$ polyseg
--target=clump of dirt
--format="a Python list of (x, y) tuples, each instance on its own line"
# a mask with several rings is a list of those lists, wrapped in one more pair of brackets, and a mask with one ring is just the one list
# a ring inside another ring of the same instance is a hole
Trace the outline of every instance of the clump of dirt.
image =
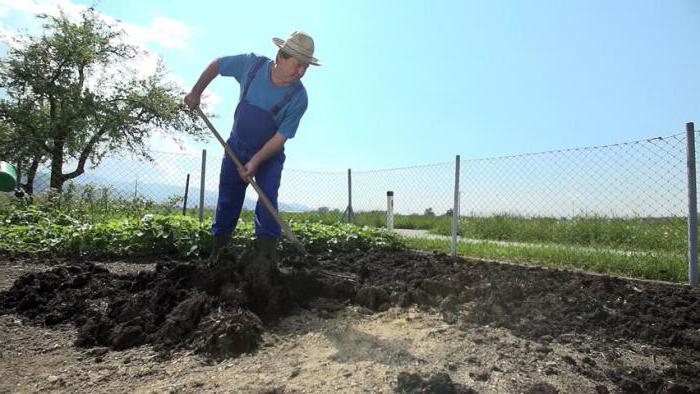
[(195, 263), (169, 262), (157, 264), (155, 271), (123, 275), (116, 275), (91, 263), (82, 263), (58, 267), (42, 273), (30, 273), (19, 278), (11, 289), (0, 296), (1, 313), (15, 311), (37, 322), (50, 326), (67, 322), (74, 323), (78, 328), (77, 347), (107, 346), (117, 351), (149, 343), (164, 351), (181, 347), (191, 348), (218, 360), (255, 350), (260, 342), (265, 323), (273, 321), (292, 312), (295, 307), (319, 296), (351, 298), (351, 294), (343, 291), (344, 286), (335, 286), (333, 278), (319, 277), (304, 270), (294, 270), (284, 274), (276, 270), (269, 275), (269, 280), (264, 288), (245, 279), (251, 265), (241, 257), (229, 255), (213, 267)]
[(440, 373), (424, 378), (417, 374), (404, 372), (401, 372), (398, 376), (395, 392), (400, 393), (433, 393), (456, 394), (476, 394), (475, 390), (463, 386), (459, 384), (454, 383), (446, 373)]

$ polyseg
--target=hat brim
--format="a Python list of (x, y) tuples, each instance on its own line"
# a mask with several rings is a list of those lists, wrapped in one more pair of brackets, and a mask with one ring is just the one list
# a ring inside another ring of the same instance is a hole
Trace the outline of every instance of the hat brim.
[(285, 40), (277, 37), (273, 37), (272, 40), (273, 42), (279, 49), (288, 54), (305, 63), (317, 66), (321, 66), (319, 60), (314, 57), (309, 57), (303, 56), (297, 53), (295, 53), (284, 48)]

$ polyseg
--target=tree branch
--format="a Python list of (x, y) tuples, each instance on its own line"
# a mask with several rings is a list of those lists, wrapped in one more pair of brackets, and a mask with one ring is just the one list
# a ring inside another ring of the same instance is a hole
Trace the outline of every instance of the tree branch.
[(93, 135), (83, 148), (80, 154), (77, 165), (75, 170), (69, 173), (63, 175), (64, 180), (72, 179), (84, 173), (84, 169), (86, 162), (93, 150), (95, 145), (99, 142), (100, 138), (106, 133), (108, 127), (103, 126), (100, 130)]

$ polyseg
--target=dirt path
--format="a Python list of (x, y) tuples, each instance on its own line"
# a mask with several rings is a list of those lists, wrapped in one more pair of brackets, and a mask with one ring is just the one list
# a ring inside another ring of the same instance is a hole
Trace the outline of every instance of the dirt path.
[[(501, 392), (700, 392), (696, 377), (700, 367), (700, 293), (683, 286), (625, 280), (567, 272), (452, 259), (447, 256), (406, 252), (382, 252), (320, 256), (312, 263), (327, 272), (356, 277), (356, 282), (323, 280), (333, 292), (303, 300), (282, 313), (281, 319), (266, 323), (253, 352), (221, 359), (212, 358), (185, 340), (164, 350), (156, 343), (116, 350), (111, 346), (74, 347), (81, 319), (47, 326), (22, 312), (8, 310), (8, 293), (0, 293), (6, 311), (0, 315), (0, 392), (59, 390), (101, 392), (127, 391), (148, 392), (190, 392), (213, 391), (256, 392)], [(98, 263), (111, 272), (84, 270), (60, 277), (59, 282), (80, 285), (73, 290), (107, 287), (152, 278), (157, 283), (156, 267), (171, 278), (188, 269), (177, 262), (154, 264)], [(45, 271), (54, 261), (16, 260), (0, 262), (0, 290), (9, 290), (14, 280), (33, 271)], [(131, 290), (131, 297), (152, 293)], [(120, 303), (112, 303), (107, 309), (115, 310)], [(152, 274), (134, 274), (143, 268)], [(52, 313), (43, 313), (41, 322)], [(116, 286), (112, 296), (120, 295)]]

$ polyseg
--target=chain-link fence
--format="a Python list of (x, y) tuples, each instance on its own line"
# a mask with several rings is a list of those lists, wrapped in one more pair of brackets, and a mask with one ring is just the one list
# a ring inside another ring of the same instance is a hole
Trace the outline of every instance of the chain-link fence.
[(688, 155), (690, 147), (688, 136), (694, 137), (698, 133), (690, 132), (619, 144), (481, 159), (461, 160), (460, 165), (458, 210), (459, 216), (458, 231), (462, 241), (471, 244), (471, 250), (488, 247), (509, 249), (501, 254), (536, 259), (543, 258), (577, 260), (583, 266), (615, 261), (630, 266), (629, 271), (644, 270), (646, 265), (654, 265), (659, 272), (671, 270), (680, 271), (689, 257), (691, 261), (689, 276), (693, 285), (697, 282), (696, 263), (697, 245), (688, 246), (688, 240), (698, 239), (696, 234), (688, 235), (688, 228), (697, 228), (689, 202), (689, 170), (694, 164), (694, 155)]
[[(428, 230), (448, 236), (451, 232), (451, 217), (456, 205), (458, 220), (456, 229), (464, 241), (487, 240), (510, 243), (515, 247), (547, 243), (592, 248), (613, 253), (671, 254), (683, 260), (687, 251), (688, 187), (687, 133), (612, 145), (561, 150), (511, 156), (460, 160), (459, 165), (459, 189), (455, 191), (456, 161), (420, 166), (371, 171), (352, 171), (326, 172), (285, 168), (279, 195), (280, 212), (323, 213), (325, 220), (355, 220), (364, 213), (374, 212), (372, 225), (386, 225), (387, 192), (393, 193), (393, 215), (435, 217), (443, 220), (430, 222)], [(151, 151), (152, 162), (129, 156), (105, 159), (97, 168), (88, 169), (72, 183), (108, 187), (118, 196), (150, 199), (158, 203), (182, 203), (187, 188), (187, 206), (192, 209), (202, 207), (212, 209), (216, 206), (219, 170), (223, 151), (192, 154)], [(49, 169), (39, 168), (34, 183), (34, 192), (39, 195), (49, 189)], [(411, 220), (395, 221), (395, 227), (421, 228), (422, 224)], [(254, 209), (256, 196), (250, 187), (244, 207)], [(65, 171), (71, 170), (75, 163), (65, 163)]]
[(462, 214), (472, 216), (487, 216), (497, 214), (506, 214), (522, 216), (570, 217), (583, 216), (624, 217), (686, 217), (687, 209), (686, 139), (684, 133), (669, 136), (613, 145), (562, 150), (513, 156), (462, 161), (460, 182)]
[[(566, 218), (585, 216), (620, 218), (655, 217), (687, 217), (686, 138), (684, 132), (674, 135), (613, 145), (552, 151), (511, 156), (461, 160), (459, 183), (459, 216), (476, 217), (499, 215)], [(385, 211), (387, 207), (386, 191), (394, 192), (394, 209), (396, 214), (451, 214), (454, 204), (455, 161), (437, 164), (371, 171), (355, 171), (325, 172), (285, 168), (280, 191), (280, 212), (321, 211), (335, 213), (340, 217), (347, 217), (347, 209), (351, 205), (354, 212)], [(216, 206), (218, 178), (222, 153), (174, 153), (150, 151), (153, 160), (127, 155), (105, 159), (97, 168), (89, 168), (71, 182), (112, 188), (116, 194), (125, 197), (136, 196), (162, 202), (177, 196), (183, 198), (189, 175), (188, 204), (190, 208), (198, 208), (204, 174), (203, 206), (210, 209)], [(34, 181), (34, 194), (46, 193), (50, 184), (50, 170), (40, 166)], [(253, 208), (256, 197), (251, 187), (244, 208)], [(68, 162), (64, 167), (65, 172), (74, 169), (75, 163)], [(26, 182), (26, 174), (21, 174), (20, 184)]]
[[(313, 211), (336, 215), (338, 219), (348, 218), (347, 211), (350, 205), (355, 212), (372, 211), (386, 211), (386, 191), (393, 190), (397, 196), (396, 213), (413, 214), (422, 214), (427, 210), (444, 213), (452, 207), (452, 198), (449, 194), (454, 182), (454, 162), (439, 164), (373, 171), (360, 171), (324, 172), (285, 168), (279, 194), (279, 208), (281, 212), (308, 212)], [(145, 198), (161, 203), (178, 199), (182, 202), (187, 188), (188, 208), (198, 208), (202, 199), (204, 209), (214, 209), (216, 205), (222, 152), (203, 152), (198, 154), (149, 151), (152, 160), (129, 155), (104, 159), (97, 168), (86, 168), (85, 173), (67, 183), (110, 188), (114, 194), (124, 198)], [(36, 196), (46, 193), (50, 186), (50, 168), (40, 167), (34, 180), (33, 191)], [(243, 209), (254, 209), (257, 196), (253, 189), (249, 187)], [(72, 170), (76, 163), (68, 162), (64, 167), (64, 173)], [(21, 174), (20, 183), (27, 182), (26, 174)], [(202, 179), (204, 192), (200, 198)]]

